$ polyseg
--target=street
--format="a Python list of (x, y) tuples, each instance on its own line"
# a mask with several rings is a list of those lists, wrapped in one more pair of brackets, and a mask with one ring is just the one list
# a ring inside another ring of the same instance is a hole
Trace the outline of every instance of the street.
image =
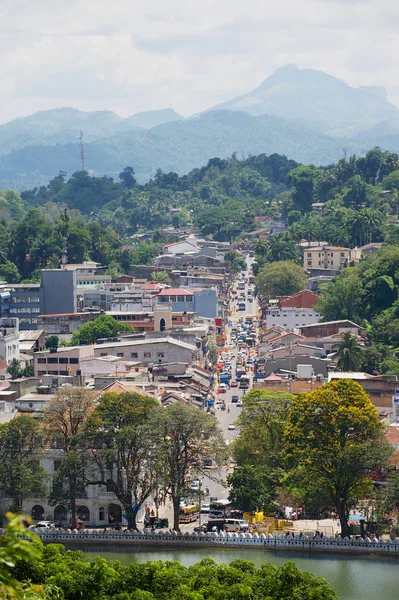
[[(236, 403), (232, 403), (232, 395), (238, 395), (240, 399), (249, 391), (230, 386), (224, 394), (216, 394), (215, 416), (218, 420), (223, 435), (228, 445), (238, 434), (238, 428), (229, 431), (229, 424), (234, 424), (241, 412), (241, 408)], [(215, 470), (211, 468), (201, 479), (201, 488), (203, 493), (207, 487), (209, 491), (209, 496), (202, 495), (201, 503), (209, 503), (210, 496), (219, 499), (228, 498), (228, 489), (223, 485), (229, 472), (229, 468)], [(248, 316), (258, 315), (258, 303), (255, 297), (252, 302), (245, 301), (245, 311), (236, 311), (237, 299), (231, 299), (229, 308), (232, 315), (229, 322), (233, 326), (238, 324), (240, 319), (244, 319)], [(226, 322), (225, 331), (227, 338), (227, 344), (223, 351), (232, 353), (231, 360), (231, 381), (235, 381), (238, 346), (231, 346), (231, 329)], [(159, 508), (159, 517), (168, 517), (170, 526), (173, 522), (171, 503)], [(252, 272), (251, 267), (254, 259), (247, 256), (247, 270), (245, 274), (246, 281)], [(198, 522), (194, 523), (181, 525), (182, 531), (192, 531)], [(244, 293), (247, 300), (249, 289), (254, 287), (246, 283), (245, 290), (240, 290), (239, 294)], [(188, 503), (199, 501), (199, 492), (197, 500), (193, 491), (192, 497), (187, 499)], [(218, 400), (225, 400), (226, 410), (222, 410)], [(207, 514), (201, 514), (201, 522), (204, 523), (207, 519)], [(233, 290), (237, 291), (238, 282), (235, 280)], [(250, 372), (251, 387), (253, 383), (253, 373)]]

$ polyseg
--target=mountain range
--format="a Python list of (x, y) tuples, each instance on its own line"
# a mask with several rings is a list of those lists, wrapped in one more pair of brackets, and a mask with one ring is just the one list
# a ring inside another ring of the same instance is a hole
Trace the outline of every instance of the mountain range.
[(389, 102), (384, 89), (379, 87), (351, 87), (341, 80), (323, 72), (309, 69), (300, 70), (295, 65), (288, 65), (276, 71), (262, 82), (255, 90), (185, 119), (170, 108), (154, 111), (146, 111), (124, 118), (110, 111), (84, 112), (70, 107), (44, 111), (0, 125), (0, 188), (24, 189), (42, 184), (62, 170), (70, 175), (81, 168), (79, 145), (80, 131), (84, 134), (85, 168), (96, 175), (105, 174), (115, 177), (126, 166), (133, 166), (139, 181), (146, 181), (160, 168), (165, 171), (173, 170), (181, 174), (204, 164), (213, 156), (226, 157), (235, 152), (239, 155), (280, 152), (301, 163), (329, 164), (342, 157), (344, 147), (350, 153), (361, 154), (374, 145), (393, 151), (399, 151), (399, 109)]

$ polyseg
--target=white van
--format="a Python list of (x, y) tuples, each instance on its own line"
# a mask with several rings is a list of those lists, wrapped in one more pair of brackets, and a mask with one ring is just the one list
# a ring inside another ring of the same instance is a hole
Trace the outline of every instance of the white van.
[(249, 528), (249, 524), (247, 520), (240, 519), (226, 518), (224, 521), (225, 529), (226, 527), (230, 530), (240, 529), (240, 531), (244, 531), (248, 529)]

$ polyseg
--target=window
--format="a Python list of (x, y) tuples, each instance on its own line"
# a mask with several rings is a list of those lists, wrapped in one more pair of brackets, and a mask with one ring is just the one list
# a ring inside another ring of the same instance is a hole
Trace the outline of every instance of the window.
[(69, 360), (69, 364), (79, 364), (79, 359), (77, 358), (70, 358)]
[(117, 353), (117, 357), (124, 357), (124, 353)]
[(340, 254), (341, 257), (344, 257), (345, 255), (344, 251), (343, 253), (342, 251)]
[(164, 353), (162, 352), (158, 352), (157, 355), (158, 358), (164, 358)]
[(151, 352), (144, 352), (144, 358), (151, 358)]
[(311, 258), (312, 254), (310, 253), (307, 254), (308, 258)]
[(131, 354), (131, 358), (136, 358), (137, 360), (138, 356), (138, 353), (136, 352), (132, 352)]
[(54, 472), (55, 472), (60, 468), (61, 464), (61, 460), (59, 459), (55, 460), (54, 461)]
[[(312, 266), (312, 261), (310, 260), (307, 261), (308, 266)], [(319, 263), (320, 265), (320, 260)]]
[(46, 358), (38, 358), (38, 364), (46, 364)]
[(59, 363), (62, 364), (68, 364), (68, 358), (59, 358)]
[(106, 352), (102, 352), (100, 355), (100, 357), (108, 356), (107, 355), (107, 353)]
[(58, 364), (58, 358), (59, 357), (55, 358), (52, 357), (47, 359), (48, 364)]

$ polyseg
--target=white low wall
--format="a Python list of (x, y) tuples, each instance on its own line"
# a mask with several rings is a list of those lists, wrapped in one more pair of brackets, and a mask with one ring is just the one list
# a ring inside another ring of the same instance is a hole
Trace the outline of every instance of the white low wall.
[(242, 533), (193, 533), (161, 532), (149, 533), (107, 530), (68, 530), (57, 529), (45, 531), (38, 529), (33, 531), (38, 534), (44, 542), (51, 543), (77, 544), (88, 545), (102, 543), (106, 545), (124, 546), (141, 544), (181, 546), (214, 546), (247, 547), (302, 551), (316, 551), (348, 553), (388, 554), (399, 556), (399, 539), (389, 540), (364, 539), (323, 537), (289, 537), (278, 535), (273, 535)]

